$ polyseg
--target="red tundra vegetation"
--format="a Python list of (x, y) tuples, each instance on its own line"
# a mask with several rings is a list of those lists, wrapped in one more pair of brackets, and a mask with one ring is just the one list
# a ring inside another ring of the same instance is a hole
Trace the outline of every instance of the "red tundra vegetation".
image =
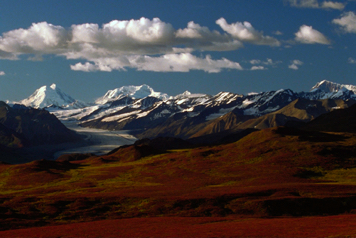
[(227, 144), (184, 149), (156, 150), (157, 146), (148, 144), (127, 146), (103, 156), (88, 155), (86, 159), (49, 161), (42, 160), (20, 165), (0, 164), (0, 208), (1, 214), (0, 237), (29, 236), (33, 237), (48, 236), (82, 236), (91, 237), (104, 236), (175, 237), (258, 236), (295, 237), (356, 236), (356, 169), (355, 165), (356, 139), (355, 134), (340, 132), (312, 132), (283, 127), (255, 131), (237, 142)]

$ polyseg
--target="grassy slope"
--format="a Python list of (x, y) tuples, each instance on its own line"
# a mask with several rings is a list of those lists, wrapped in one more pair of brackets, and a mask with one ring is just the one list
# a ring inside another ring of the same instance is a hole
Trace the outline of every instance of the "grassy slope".
[(44, 225), (91, 221), (95, 220), (140, 217), (170, 216), (199, 217), (222, 217), (226, 216), (255, 217), (334, 215), (356, 210), (355, 153), (356, 138), (353, 134), (339, 133), (306, 132), (284, 128), (275, 128), (255, 132), (232, 144), (181, 150), (175, 150), (162, 154), (155, 154), (147, 148), (127, 147), (105, 156), (94, 156), (82, 161), (65, 162), (51, 161), (37, 161), (20, 165), (0, 165), (0, 194), (1, 230)]

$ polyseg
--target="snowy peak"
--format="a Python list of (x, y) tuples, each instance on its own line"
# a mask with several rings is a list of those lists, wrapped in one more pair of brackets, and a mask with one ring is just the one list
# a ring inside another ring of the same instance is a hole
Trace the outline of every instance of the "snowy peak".
[(67, 94), (61, 91), (56, 85), (57, 84), (53, 84), (50, 86), (43, 86), (36, 90), (32, 95), (27, 98), (20, 101), (19, 103), (29, 107), (38, 108), (44, 108), (50, 106), (64, 107), (64, 108), (68, 107), (73, 106), (79, 102), (77, 101)]
[(167, 94), (156, 92), (149, 86), (145, 84), (144, 84), (140, 86), (132, 86), (134, 85), (125, 86), (111, 90), (110, 90), (103, 96), (99, 98), (94, 102), (97, 104), (104, 104), (111, 101), (114, 101), (124, 96), (129, 96), (135, 99), (139, 99), (144, 98), (149, 96), (151, 97), (155, 97), (159, 99), (165, 100), (169, 98)]
[(191, 92), (187, 91), (186, 91), (181, 94), (176, 95), (174, 98), (175, 99), (179, 99), (188, 98), (191, 94)]
[(209, 97), (209, 95), (200, 93), (192, 93), (188, 91), (186, 91), (181, 94), (179, 94), (173, 97), (173, 99), (177, 99), (192, 98), (207, 97)]
[(352, 85), (350, 85), (340, 84), (325, 80), (323, 80), (311, 88), (311, 92), (315, 92), (317, 90), (321, 90), (327, 93), (337, 92), (341, 89), (344, 88), (348, 90), (352, 91), (356, 93), (356, 86)]
[(56, 84), (53, 83), (50, 87), (51, 89), (55, 90), (56, 88)]

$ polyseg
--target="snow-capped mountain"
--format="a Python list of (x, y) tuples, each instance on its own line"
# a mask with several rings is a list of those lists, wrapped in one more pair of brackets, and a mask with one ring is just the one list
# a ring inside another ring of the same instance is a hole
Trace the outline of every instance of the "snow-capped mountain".
[(52, 106), (64, 108), (80, 108), (88, 106), (89, 105), (85, 103), (74, 99), (70, 96), (57, 87), (55, 83), (50, 86), (43, 86), (38, 89), (31, 95), (27, 98), (22, 100), (18, 103), (29, 107), (38, 108), (43, 108)]
[[(193, 94), (187, 91), (171, 98), (167, 94), (156, 92), (148, 85), (134, 86), (125, 86), (108, 91), (104, 96), (96, 100), (97, 104), (81, 108), (74, 108), (67, 105), (76, 101), (62, 92), (54, 85), (48, 88), (43, 86), (27, 99), (21, 102), (28, 106), (39, 107), (54, 105), (60, 108), (51, 107), (47, 109), (61, 120), (77, 120), (84, 126), (114, 130), (154, 130), (149, 136), (153, 133), (168, 135), (172, 132), (175, 137), (184, 131), (189, 134), (203, 129), (206, 124), (231, 113), (231, 118), (239, 118), (243, 120), (264, 116), (282, 109), (297, 99), (314, 100), (323, 100), (327, 99), (348, 101), (347, 105), (356, 100), (354, 91), (356, 87), (352, 85), (337, 84), (325, 80), (318, 83), (308, 92), (295, 92), (289, 89), (284, 89), (244, 95), (228, 92), (221, 92), (213, 96), (205, 94)], [(283, 121), (290, 120), (286, 117), (282, 116)], [(329, 106), (330, 110), (338, 106)], [(194, 128), (189, 133), (187, 128)], [(276, 123), (269, 122), (268, 126)], [(332, 105), (336, 103), (325, 103)]]
[[(132, 99), (131, 103), (122, 95), (115, 101), (102, 105), (95, 111), (85, 117), (80, 118), (83, 126), (95, 127), (104, 129), (119, 130), (123, 129), (134, 130), (142, 129), (149, 130), (155, 128), (154, 133), (166, 135), (170, 135), (170, 131), (183, 131), (193, 127), (202, 129), (205, 124), (232, 112), (244, 119), (263, 116), (281, 109), (299, 98), (303, 98), (308, 100), (333, 99), (355, 99), (353, 91), (348, 89), (353, 89), (352, 85), (343, 86), (326, 81), (322, 81), (312, 88), (311, 92), (304, 92), (296, 93), (289, 89), (279, 89), (281, 90), (244, 95), (227, 92), (221, 92), (214, 96), (203, 94), (192, 94), (187, 91), (174, 97), (163, 99), (156, 98), (144, 107), (141, 100), (152, 100), (153, 97), (148, 97), (141, 99)], [(174, 137), (178, 134), (174, 132)], [(328, 86), (325, 90), (326, 83)], [(125, 103), (121, 103), (124, 99)]]
[(134, 99), (138, 99), (148, 97), (148, 96), (158, 98), (164, 100), (168, 99), (169, 97), (168, 95), (163, 93), (157, 92), (155, 92), (152, 88), (145, 84), (144, 84), (140, 86), (135, 86), (131, 85), (129, 86), (125, 86), (111, 90), (110, 90), (103, 96), (95, 100), (96, 105), (97, 104), (104, 104), (108, 102), (114, 101), (126, 96), (129, 96)]
[(300, 93), (300, 97), (305, 98), (312, 99), (310, 100), (327, 99), (341, 99), (346, 100), (352, 98), (356, 98), (356, 86), (352, 85), (340, 84), (332, 82), (325, 80), (323, 80), (312, 87), (311, 91), (309, 92), (303, 93), (305, 92)]
[(316, 90), (320, 90), (326, 92), (326, 93), (337, 92), (342, 89), (346, 89), (354, 92), (355, 94), (356, 92), (356, 86), (352, 85), (339, 84), (325, 80), (323, 80), (311, 88), (311, 92), (315, 92)]

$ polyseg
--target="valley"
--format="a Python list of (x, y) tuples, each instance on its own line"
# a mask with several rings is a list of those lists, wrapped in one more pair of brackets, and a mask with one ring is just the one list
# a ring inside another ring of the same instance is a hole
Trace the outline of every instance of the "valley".
[[(290, 90), (280, 90), (244, 96), (238, 94), (222, 92), (214, 96), (185, 93), (172, 97), (154, 91), (147, 86), (132, 86), (110, 91), (96, 102), (104, 104), (72, 104), (75, 100), (66, 105), (47, 105), (64, 92), (55, 94), (58, 87), (50, 86), (51, 93), (43, 95), (47, 106), (37, 109), (24, 105), (3, 105), (3, 150), (7, 159), (23, 149), (28, 151), (23, 155), (29, 160), (20, 162), (0, 163), (0, 236), (19, 237), (27, 236), (36, 237), (48, 236), (48, 228), (53, 236), (63, 236), (113, 237), (143, 236), (168, 237), (178, 234), (185, 237), (240, 236), (268, 236), (281, 237), (310, 236), (315, 237), (355, 235), (356, 187), (356, 107), (353, 87), (322, 81), (308, 93), (295, 93)], [(26, 136), (18, 125), (23, 121), (36, 126), (36, 133), (44, 137), (48, 135), (55, 139), (58, 132), (39, 127), (36, 120), (27, 119), (31, 115), (43, 115), (77, 140), (50, 144), (26, 145)], [(55, 159), (27, 157), (40, 147), (57, 148)], [(9, 122), (9, 118), (16, 122), (15, 126)]]
[(57, 159), (60, 155), (74, 153), (91, 153), (99, 155), (105, 154), (121, 146), (133, 144), (137, 139), (133, 136), (129, 134), (129, 131), (111, 131), (99, 129), (91, 128), (86, 128), (78, 126), (78, 122), (70, 122), (62, 121), (65, 126), (69, 129), (74, 131), (83, 137), (87, 145), (80, 145), (80, 147), (73, 148), (70, 146), (71, 148), (66, 149), (56, 152), (53, 157)]

